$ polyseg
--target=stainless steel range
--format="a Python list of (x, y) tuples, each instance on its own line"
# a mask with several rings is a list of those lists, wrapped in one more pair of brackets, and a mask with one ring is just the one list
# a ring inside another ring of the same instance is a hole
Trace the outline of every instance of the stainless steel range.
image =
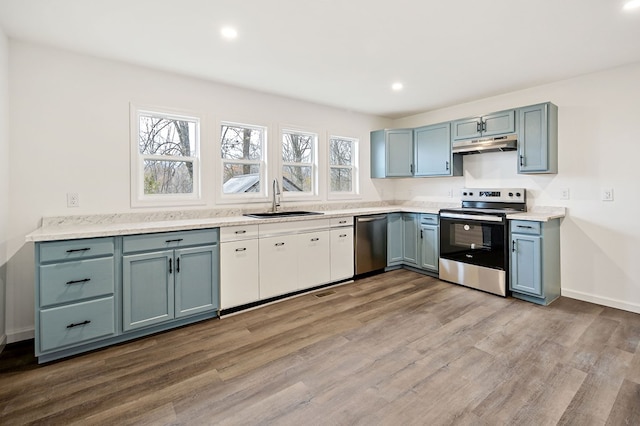
[(503, 296), (507, 296), (509, 263), (508, 256), (508, 227), (507, 214), (526, 211), (526, 192), (524, 188), (502, 188), (498, 189), (476, 188), (465, 188), (462, 192), (462, 207), (440, 210), (440, 246), (439, 275), (440, 279)]

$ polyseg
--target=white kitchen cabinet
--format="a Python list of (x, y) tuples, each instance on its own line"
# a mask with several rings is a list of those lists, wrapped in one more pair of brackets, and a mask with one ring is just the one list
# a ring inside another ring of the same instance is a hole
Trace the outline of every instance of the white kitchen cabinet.
[(330, 252), (331, 262), (330, 281), (334, 282), (352, 278), (354, 275), (354, 240), (353, 227), (348, 228), (335, 228), (330, 231)]
[(247, 225), (241, 226), (225, 227), (221, 229), (221, 272), (221, 286), (220, 293), (222, 310), (243, 305), (258, 301), (260, 297), (259, 280), (259, 258), (258, 225)]
[(315, 232), (298, 234), (298, 271), (299, 289), (305, 289), (329, 283), (331, 266), (330, 261), (330, 234), (329, 230), (325, 230)]
[(289, 234), (263, 238), (260, 238), (259, 244), (260, 298), (265, 299), (293, 292), (299, 290), (298, 277), (298, 234)]

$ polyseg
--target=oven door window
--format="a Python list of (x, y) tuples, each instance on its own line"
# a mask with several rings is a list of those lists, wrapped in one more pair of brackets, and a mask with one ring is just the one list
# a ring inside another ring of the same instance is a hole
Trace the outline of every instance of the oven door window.
[(441, 221), (441, 239), (440, 256), (447, 259), (498, 269), (506, 270), (505, 231), (505, 225), (501, 223), (484, 222), (464, 220), (443, 219)]

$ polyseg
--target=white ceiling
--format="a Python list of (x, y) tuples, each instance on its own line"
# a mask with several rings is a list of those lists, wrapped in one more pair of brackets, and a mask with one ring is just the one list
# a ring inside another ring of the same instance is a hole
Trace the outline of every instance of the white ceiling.
[[(10, 38), (41, 43), (99, 57), (108, 58), (360, 112), (390, 117), (400, 117), (626, 64), (640, 62), (640, 9), (627, 13), (622, 12), (622, 0), (150, 0), (0, 0), (0, 26)], [(234, 25), (240, 33), (233, 42), (222, 40), (219, 31), (222, 25)], [(403, 81), (405, 89), (394, 93), (390, 87), (394, 81)]]

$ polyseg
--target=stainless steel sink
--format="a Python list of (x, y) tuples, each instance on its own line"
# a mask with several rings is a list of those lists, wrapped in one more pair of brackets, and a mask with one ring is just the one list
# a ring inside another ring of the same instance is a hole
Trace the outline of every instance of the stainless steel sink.
[(301, 216), (320, 215), (325, 214), (321, 212), (305, 211), (278, 211), (276, 212), (270, 212), (248, 213), (244, 214), (244, 216), (256, 218), (267, 218), (284, 217)]

